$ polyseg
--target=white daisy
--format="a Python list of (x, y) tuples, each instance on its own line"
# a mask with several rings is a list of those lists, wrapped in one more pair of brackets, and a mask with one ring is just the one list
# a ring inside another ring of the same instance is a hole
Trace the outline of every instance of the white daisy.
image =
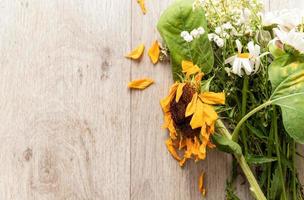
[(275, 28), (274, 31), (278, 39), (284, 44), (290, 45), (291, 46), (297, 50), (301, 53), (304, 53), (304, 33), (302, 32), (298, 32), (294, 29), (290, 30), (292, 31), (287, 32), (277, 28)]
[(231, 73), (233, 73), (241, 77), (243, 76), (244, 72), (248, 75), (249, 75), (258, 71), (260, 64), (260, 47), (259, 45), (255, 45), (252, 41), (247, 44), (247, 46), (249, 53), (242, 53), (243, 46), (239, 40), (236, 40), (236, 44), (238, 49), (238, 54), (229, 58), (225, 61), (225, 65), (229, 63), (232, 67)]
[(302, 12), (298, 9), (293, 9), (287, 10), (289, 9), (286, 9), (277, 11), (271, 12), (266, 12), (262, 18), (262, 22), (264, 26), (278, 25), (280, 27), (284, 30), (287, 31), (296, 28), (298, 25), (302, 23), (302, 19), (303, 15), (299, 13), (301, 13)]

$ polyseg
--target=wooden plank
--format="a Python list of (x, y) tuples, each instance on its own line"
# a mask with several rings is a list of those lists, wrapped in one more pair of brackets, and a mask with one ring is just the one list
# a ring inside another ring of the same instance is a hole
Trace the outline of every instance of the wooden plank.
[(130, 171), (130, 132), (129, 128), (130, 120), (126, 113), (130, 113), (130, 96), (126, 87), (130, 74), (130, 62), (123, 58), (124, 53), (130, 48), (130, 21), (131, 17), (129, 1), (113, 0), (109, 1), (89, 0), (56, 0), (50, 1), (36, 0), (32, 1), (18, 0), (5, 0), (0, 3), (1, 18), (0, 23), (0, 59), (1, 63), (0, 86), (2, 94), (0, 98), (1, 111), (0, 116), (1, 125), (0, 130), (0, 199), (10, 200), (35, 200), (61, 199), (72, 200), (113, 199), (129, 199)]
[[(230, 171), (230, 156), (225, 154), (214, 151), (210, 152), (206, 161), (196, 164), (189, 162), (185, 169), (181, 169), (178, 164), (168, 153), (164, 143), (167, 137), (167, 132), (160, 129), (163, 122), (163, 114), (159, 104), (159, 100), (167, 95), (169, 87), (173, 82), (169, 64), (160, 64), (153, 66), (146, 54), (141, 61), (132, 63), (132, 79), (148, 76), (154, 79), (157, 83), (144, 91), (132, 91), (131, 110), (132, 110), (131, 135), (131, 200), (167, 199), (182, 200), (201, 200), (202, 198), (198, 191), (198, 178), (201, 171), (205, 171), (207, 175), (206, 180), (208, 196), (208, 200), (215, 200), (224, 199), (224, 195), (226, 179)], [(147, 15), (143, 16), (136, 2), (132, 2), (132, 46), (134, 47), (141, 43), (145, 43), (148, 50), (153, 40), (160, 38), (156, 29), (156, 24), (162, 11), (166, 8), (171, 1), (167, 0), (160, 0), (156, 1), (146, 1), (148, 11)]]

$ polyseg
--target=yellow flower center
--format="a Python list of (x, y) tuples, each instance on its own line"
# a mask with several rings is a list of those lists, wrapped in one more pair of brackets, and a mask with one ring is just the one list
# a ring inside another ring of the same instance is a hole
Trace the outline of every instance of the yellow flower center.
[(248, 59), (252, 56), (248, 53), (240, 53), (242, 54), (238, 54), (238, 58), (243, 58)]

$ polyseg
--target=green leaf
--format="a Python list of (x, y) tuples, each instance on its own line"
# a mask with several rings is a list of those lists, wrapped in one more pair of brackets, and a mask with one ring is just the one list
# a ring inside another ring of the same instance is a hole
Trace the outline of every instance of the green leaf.
[(212, 77), (206, 80), (201, 81), (201, 92), (208, 92), (210, 87), (210, 85), (214, 77), (213, 75)]
[(270, 192), (270, 198), (268, 199), (272, 200), (276, 199), (280, 196), (282, 189), (282, 185), (280, 183), (280, 178), (279, 171), (278, 167), (276, 167), (272, 176), (271, 185), (270, 184), (270, 189), (269, 194)]
[(249, 123), (246, 123), (247, 128), (249, 129), (251, 133), (252, 133), (256, 136), (264, 141), (265, 141), (269, 138), (267, 137), (266, 137), (262, 131), (257, 128), (256, 128)]
[[(160, 18), (157, 27), (169, 50), (171, 58), (173, 74), (174, 79), (178, 80), (181, 73), (181, 64), (182, 60), (188, 60), (199, 66), (204, 73), (209, 73), (213, 67), (214, 61), (213, 51), (210, 43), (208, 38), (207, 23), (204, 10), (200, 8), (193, 10), (192, 5), (195, 0), (177, 0), (166, 10), (164, 12)], [(201, 36), (195, 39), (191, 42), (186, 42), (180, 35), (182, 31), (188, 31), (189, 33), (194, 29), (198, 28), (203, 27), (206, 32)]]
[(252, 155), (248, 155), (245, 157), (247, 162), (250, 164), (263, 164), (272, 162), (277, 161), (277, 158), (271, 157), (260, 156)]
[(233, 141), (222, 135), (218, 134), (213, 134), (212, 138), (213, 142), (217, 147), (220, 150), (227, 153), (232, 153), (240, 156), (241, 154), (242, 156), (242, 150), (239, 144)]
[(268, 70), (269, 76), (273, 89), (273, 93), (270, 99), (271, 103), (281, 107), (283, 119), (283, 123), (286, 130), (290, 136), (300, 143), (304, 143), (304, 134), (302, 125), (304, 124), (304, 65), (303, 58), (289, 54), (285, 55), (277, 59), (270, 65)]

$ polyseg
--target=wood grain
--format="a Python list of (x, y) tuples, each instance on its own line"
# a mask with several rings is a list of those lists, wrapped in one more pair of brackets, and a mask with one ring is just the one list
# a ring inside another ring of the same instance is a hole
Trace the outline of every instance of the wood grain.
[(22, 199), (52, 200), (129, 199), (130, 175), (130, 128), (130, 117), (125, 113), (130, 113), (130, 96), (127, 89), (126, 84), (130, 77), (130, 64), (123, 56), (130, 46), (130, 26), (131, 22), (130, 3), (118, 0), (104, 1), (61, 0), (45, 1), (34, 0), (30, 1), (15, 0), (0, 1), (1, 21), (0, 19), (1, 46), (0, 59), (1, 63), (0, 84), (2, 95), (0, 99), (1, 112), (0, 145), (1, 152), (0, 157), (0, 199), (24, 200)]
[[(181, 169), (178, 164), (168, 153), (164, 143), (167, 137), (167, 131), (160, 129), (163, 122), (163, 114), (159, 105), (159, 100), (167, 95), (169, 87), (173, 82), (171, 74), (171, 69), (169, 65), (164, 65), (160, 64), (153, 66), (146, 55), (139, 63), (132, 62), (132, 78), (147, 76), (155, 79), (157, 83), (143, 92), (136, 91), (132, 92), (131, 109), (132, 109), (131, 128), (131, 199), (138, 200), (145, 199), (149, 200), (156, 199), (173, 199), (178, 200), (193, 199), (200, 199), (202, 198), (198, 190), (198, 178), (201, 171), (205, 171), (207, 175), (206, 181), (210, 200), (224, 199), (225, 182), (230, 170), (230, 156), (216, 152), (212, 152), (207, 160), (199, 164), (189, 163), (185, 169)], [(161, 0), (152, 2), (147, 1), (147, 6), (149, 9), (147, 16), (143, 16), (138, 7), (137, 3), (133, 0), (132, 13), (132, 44), (134, 47), (141, 43), (145, 43), (148, 48), (151, 45), (152, 41), (160, 38), (155, 27), (160, 15), (160, 11), (164, 10), (169, 4), (169, 0)], [(221, 172), (215, 171), (219, 168)], [(216, 178), (217, 182), (213, 181)]]
[[(160, 64), (153, 66), (146, 55), (138, 62), (129, 61), (122, 56), (140, 43), (145, 43), (147, 50), (153, 41), (160, 38), (155, 27), (160, 14), (173, 0), (164, 0), (146, 1), (148, 11), (147, 15), (143, 16), (135, 0), (107, 0), (1, 0), (0, 5), (0, 88), (2, 94), (0, 100), (0, 181), (0, 199), (7, 200), (195, 200), (201, 199), (198, 189), (198, 176), (202, 171), (206, 172), (207, 200), (224, 200), (225, 179), (230, 175), (231, 159), (229, 155), (215, 151), (210, 151), (206, 160), (196, 164), (191, 162), (182, 170), (171, 157), (164, 144), (168, 132), (161, 129), (163, 115), (159, 105), (159, 100), (164, 97), (173, 81), (169, 64)], [(154, 79), (156, 83), (144, 91), (129, 91), (126, 86), (128, 81), (146, 76)], [(290, 7), (299, 6), (301, 1), (281, 1), (278, 6), (278, 0), (267, 1), (265, 10), (283, 8), (286, 4)], [(247, 185), (238, 186), (238, 192), (242, 200), (250, 199)], [(303, 166), (303, 161), (299, 161), (299, 166)], [(242, 177), (239, 182), (245, 182)]]

